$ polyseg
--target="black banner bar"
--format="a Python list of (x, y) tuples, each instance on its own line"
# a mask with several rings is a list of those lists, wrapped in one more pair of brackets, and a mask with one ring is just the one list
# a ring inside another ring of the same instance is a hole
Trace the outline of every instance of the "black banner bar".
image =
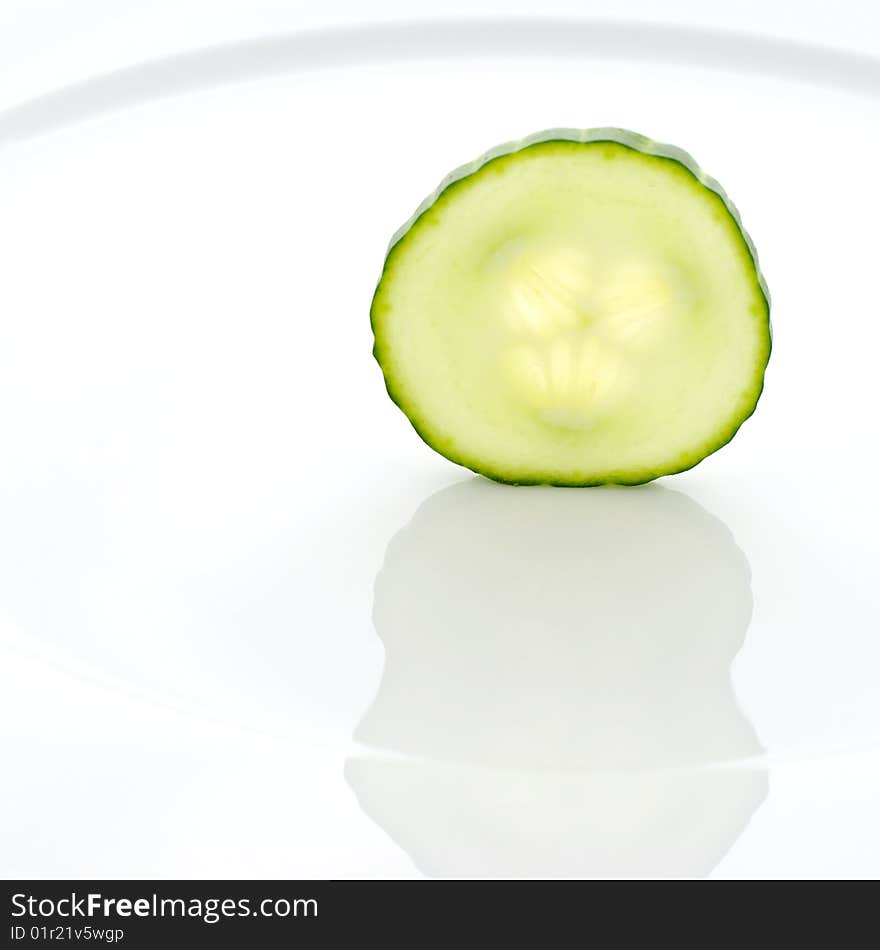
[[(210, 947), (342, 947), (353, 939), (363, 941), (399, 934), (415, 945), (442, 932), (463, 935), (471, 932), (473, 923), (488, 924), (495, 935), (533, 923), (543, 931), (582, 929), (586, 898), (594, 885), (590, 882), (284, 881), (217, 881), (29, 881), (5, 882), (2, 946), (21, 948), (112, 946), (158, 950)], [(621, 935), (627, 930), (625, 924), (616, 928)]]

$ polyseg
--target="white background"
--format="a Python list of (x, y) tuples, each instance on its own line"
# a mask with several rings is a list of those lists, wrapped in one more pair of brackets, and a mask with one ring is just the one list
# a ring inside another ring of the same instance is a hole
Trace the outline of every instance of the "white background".
[[(369, 19), (386, 30), (296, 32), (353, 20), (348, 4), (323, 4), (319, 13), (283, 3), (4, 3), (0, 9), (0, 261), (0, 770), (0, 872), (9, 877), (301, 877), (662, 874), (733, 876), (877, 876), (880, 872), (880, 734), (876, 440), (876, 238), (880, 21), (872, 4), (802, 4), (665, 4), (661, 24), (654, 4), (542, 4), (541, 13), (573, 18), (535, 28), (527, 44), (498, 4), (466, 5), (471, 23), (412, 26), (430, 13), (375, 3)], [(685, 147), (728, 189), (757, 245), (773, 298), (775, 346), (762, 404), (732, 444), (690, 472), (634, 493), (521, 492), (469, 479), (422, 444), (386, 396), (371, 351), (367, 308), (389, 236), (447, 171), (494, 144), (546, 127), (621, 125)], [(659, 643), (677, 643), (677, 662), (640, 663)], [(521, 597), (530, 584), (543, 593), (544, 615)], [(614, 604), (626, 605), (630, 639), (624, 640)]]

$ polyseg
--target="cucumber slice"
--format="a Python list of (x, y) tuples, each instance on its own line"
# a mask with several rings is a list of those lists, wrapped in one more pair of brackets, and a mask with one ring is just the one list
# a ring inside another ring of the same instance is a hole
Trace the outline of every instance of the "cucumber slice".
[(596, 485), (606, 483), (637, 484), (690, 468), (728, 442), (758, 403), (771, 347), (768, 294), (752, 244), (725, 193), (684, 152), (620, 129), (552, 130), (498, 148), (452, 173), (393, 238), (370, 310), (377, 357), (390, 395), (426, 443), (449, 459), (496, 480), (518, 484)]

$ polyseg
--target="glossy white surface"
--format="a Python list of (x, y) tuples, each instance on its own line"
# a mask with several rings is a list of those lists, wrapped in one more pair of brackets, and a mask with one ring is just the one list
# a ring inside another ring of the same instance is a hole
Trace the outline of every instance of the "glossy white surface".
[[(374, 31), (359, 52), (356, 33), (324, 35), (323, 61), (297, 39), (251, 43), (134, 70), (0, 114), (0, 525), (0, 700), (3, 761), (1, 873), (7, 876), (266, 876), (557, 875), (876, 876), (880, 873), (880, 723), (878, 587), (880, 510), (870, 482), (876, 467), (876, 243), (880, 62), (747, 40), (714, 39), (719, 69), (679, 31), (547, 28), (529, 44), (502, 24)], [(447, 171), (489, 146), (545, 126), (619, 124), (686, 147), (728, 189), (757, 245), (773, 297), (775, 348), (760, 409), (732, 444), (691, 472), (646, 489), (591, 492), (511, 489), (471, 479), (426, 448), (387, 398), (372, 358), (367, 310), (388, 237)]]

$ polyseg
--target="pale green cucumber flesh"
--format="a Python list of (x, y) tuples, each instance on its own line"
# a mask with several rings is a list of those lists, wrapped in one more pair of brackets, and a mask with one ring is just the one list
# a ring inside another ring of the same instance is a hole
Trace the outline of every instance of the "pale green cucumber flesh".
[(735, 209), (716, 182), (704, 175), (686, 153), (622, 130), (550, 131), (497, 149), (450, 175), (393, 239), (370, 310), (377, 356), (389, 393), (426, 443), (446, 457), (494, 480), (520, 484), (592, 485), (609, 483), (636, 484), (688, 469), (728, 442), (758, 403), (771, 346), (768, 293), (753, 248)]

